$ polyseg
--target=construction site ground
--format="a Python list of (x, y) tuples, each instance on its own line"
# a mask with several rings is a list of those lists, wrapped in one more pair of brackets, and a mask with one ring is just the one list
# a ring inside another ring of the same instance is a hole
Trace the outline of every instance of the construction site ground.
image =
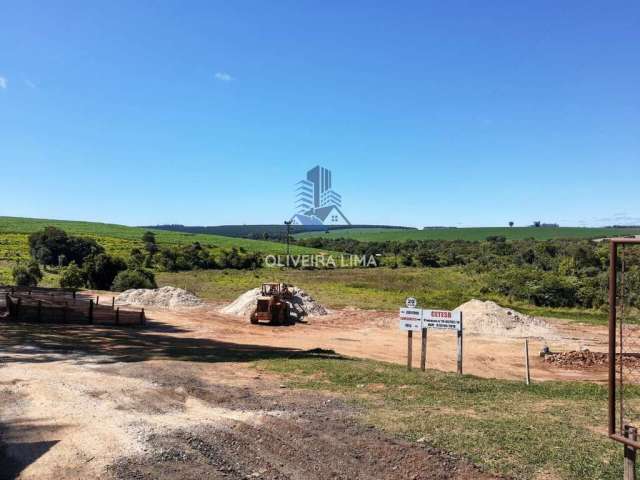
[[(394, 313), (353, 310), (344, 310), (286, 327), (252, 325), (245, 319), (217, 313), (217, 306), (209, 304), (201, 308), (177, 311), (147, 309), (149, 323), (145, 329), (86, 325), (48, 325), (0, 323), (0, 478), (43, 479), (120, 479), (253, 478), (276, 479), (378, 478), (395, 479), (492, 479), (462, 458), (419, 444), (409, 444), (358, 422), (358, 408), (333, 394), (286, 389), (278, 376), (254, 368), (252, 360), (300, 355), (311, 349), (332, 350), (339, 354), (402, 363), (406, 357), (406, 333), (399, 331)], [(553, 350), (606, 350), (606, 329), (551, 321), (560, 338), (554, 341), (530, 340), (533, 381), (557, 379), (605, 381), (606, 367), (570, 369), (549, 365), (536, 355), (545, 343)], [(464, 340), (464, 372), (486, 377), (517, 379), (524, 377), (523, 340), (467, 335)], [(455, 370), (455, 334), (429, 332), (428, 368)], [(414, 358), (419, 358), (416, 340)]]

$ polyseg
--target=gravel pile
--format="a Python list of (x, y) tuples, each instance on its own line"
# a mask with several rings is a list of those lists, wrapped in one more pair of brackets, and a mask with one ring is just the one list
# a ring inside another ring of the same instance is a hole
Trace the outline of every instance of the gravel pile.
[(132, 289), (124, 291), (115, 298), (115, 305), (133, 305), (168, 308), (193, 307), (204, 305), (201, 299), (183, 289), (167, 286), (157, 289)]
[[(261, 294), (261, 288), (254, 288), (242, 294), (238, 298), (228, 305), (220, 309), (220, 312), (226, 314), (247, 317), (252, 313), (256, 306), (256, 300)], [(293, 293), (293, 299), (290, 303), (293, 311), (301, 307), (307, 316), (316, 316), (325, 315), (328, 313), (326, 309), (303, 290), (293, 286), (288, 287)]]
[[(574, 351), (555, 353), (551, 353), (544, 356), (544, 362), (562, 368), (581, 368), (604, 367), (608, 366), (608, 354), (603, 352), (593, 352), (586, 349), (581, 351)], [(625, 354), (623, 358), (624, 368), (640, 368), (640, 357), (632, 354)]]
[(464, 331), (486, 335), (508, 337), (535, 337), (548, 339), (556, 337), (551, 327), (543, 320), (503, 307), (492, 301), (484, 301), (473, 299), (457, 307), (463, 314), (463, 327)]

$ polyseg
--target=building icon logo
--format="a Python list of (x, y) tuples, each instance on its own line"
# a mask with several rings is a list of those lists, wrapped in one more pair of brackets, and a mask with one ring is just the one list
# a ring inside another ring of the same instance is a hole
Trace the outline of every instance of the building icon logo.
[(296, 213), (291, 220), (293, 225), (352, 225), (341, 210), (342, 200), (340, 195), (332, 189), (332, 172), (324, 167), (316, 166), (307, 172), (306, 178), (297, 183), (296, 194)]

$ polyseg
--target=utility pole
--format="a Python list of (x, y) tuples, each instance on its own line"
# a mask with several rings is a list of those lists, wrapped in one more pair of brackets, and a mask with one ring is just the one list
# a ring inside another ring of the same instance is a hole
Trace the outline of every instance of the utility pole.
[(289, 262), (290, 248), (290, 230), (292, 222), (292, 220), (288, 221), (285, 220), (284, 223), (286, 226), (286, 244), (287, 266)]

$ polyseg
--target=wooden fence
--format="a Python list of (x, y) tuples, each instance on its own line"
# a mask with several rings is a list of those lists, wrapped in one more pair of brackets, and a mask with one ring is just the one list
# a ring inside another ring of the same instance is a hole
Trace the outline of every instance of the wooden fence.
[(8, 287), (0, 289), (0, 305), (4, 304), (5, 314), (2, 318), (6, 321), (32, 322), (37, 323), (72, 323), (130, 325), (144, 325), (146, 321), (144, 309), (138, 310), (116, 306), (113, 300), (105, 304), (99, 304), (99, 297), (89, 296), (83, 293), (58, 289), (32, 288), (34, 289)]

